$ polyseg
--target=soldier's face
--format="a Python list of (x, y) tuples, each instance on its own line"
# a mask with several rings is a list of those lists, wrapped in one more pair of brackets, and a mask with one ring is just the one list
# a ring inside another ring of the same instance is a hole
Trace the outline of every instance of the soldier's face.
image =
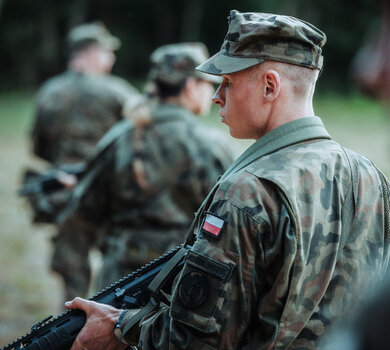
[(199, 101), (198, 106), (198, 110), (196, 114), (203, 115), (209, 114), (212, 101), (212, 97), (214, 92), (214, 88), (212, 84), (212, 83), (203, 80), (199, 80), (197, 86), (198, 84), (198, 95)]
[(194, 114), (199, 115), (204, 115), (209, 113), (212, 101), (211, 99), (214, 92), (214, 88), (211, 82), (191, 77), (187, 79), (187, 96), (189, 100), (189, 105), (187, 106)]
[(220, 106), (220, 111), (221, 121), (229, 127), (231, 135), (236, 138), (243, 139), (259, 139), (263, 134), (263, 130), (262, 97), (263, 86), (256, 70), (252, 69), (248, 69), (230, 74), (222, 75), (223, 80), (213, 97), (213, 102)]
[(93, 62), (95, 65), (97, 70), (103, 74), (110, 74), (116, 59), (115, 54), (110, 50), (104, 48), (100, 46), (96, 45), (94, 48), (94, 55)]

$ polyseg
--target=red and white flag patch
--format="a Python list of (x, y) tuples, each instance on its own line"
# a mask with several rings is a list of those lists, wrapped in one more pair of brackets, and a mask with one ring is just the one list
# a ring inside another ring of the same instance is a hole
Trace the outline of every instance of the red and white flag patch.
[(225, 220), (215, 215), (208, 213), (207, 212), (202, 226), (202, 231), (203, 231), (215, 237), (219, 237), (225, 224)]

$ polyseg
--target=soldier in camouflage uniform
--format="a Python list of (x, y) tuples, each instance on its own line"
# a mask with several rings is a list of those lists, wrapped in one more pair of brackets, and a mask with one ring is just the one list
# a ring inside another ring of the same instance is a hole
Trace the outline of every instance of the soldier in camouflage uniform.
[(388, 273), (385, 280), (373, 293), (355, 313), (350, 322), (341, 324), (328, 336), (324, 340), (320, 347), (321, 350), (388, 350), (390, 347), (389, 328), (390, 330), (390, 299), (389, 295), (390, 285), (390, 276)]
[[(220, 115), (234, 137), (256, 139), (255, 143), (242, 154), (219, 180), (198, 211), (186, 242), (192, 246), (186, 254), (185, 263), (177, 279), (170, 304), (162, 303), (158, 308), (149, 303), (146, 309), (121, 311), (109, 306), (78, 299), (66, 304), (70, 308), (82, 308), (89, 316), (86, 327), (81, 331), (71, 350), (83, 348), (112, 349), (116, 342), (112, 329), (121, 314), (119, 328), (123, 333), (135, 321), (139, 320), (123, 339), (141, 349), (289, 349), (314, 350), (335, 322), (346, 317), (355, 307), (368, 289), (375, 287), (387, 268), (389, 256), (389, 203), (388, 182), (379, 170), (366, 158), (342, 147), (329, 136), (319, 117), (314, 116), (312, 101), (316, 81), (322, 66), (322, 48), (326, 40), (325, 34), (311, 24), (292, 17), (261, 13), (242, 13), (234, 10), (230, 13), (228, 33), (220, 51), (197, 68), (201, 71), (222, 76), (223, 80), (212, 100), (220, 106)], [(146, 310), (154, 309), (143, 317)]]
[[(123, 106), (140, 95), (137, 90), (123, 79), (109, 74), (115, 61), (115, 56), (113, 51), (119, 48), (120, 43), (119, 39), (111, 35), (102, 23), (94, 22), (76, 27), (69, 32), (68, 39), (68, 53), (69, 57), (68, 68), (64, 73), (50, 79), (44, 83), (37, 93), (35, 113), (35, 120), (32, 132), (32, 144), (35, 155), (47, 161), (56, 168), (69, 167), (74, 164), (81, 165), (85, 160), (99, 140), (110, 127), (123, 118)], [(69, 197), (69, 191), (63, 190), (49, 194), (45, 193), (39, 193), (29, 196), (29, 201), (33, 207), (34, 215), (34, 222), (53, 222), (55, 214), (61, 209)], [(71, 187), (77, 179), (64, 173), (61, 179), (64, 183), (69, 183)], [(34, 177), (26, 173), (25, 182), (34, 181)]]
[[(87, 256), (91, 246), (98, 246), (103, 254), (103, 266), (99, 277), (98, 288), (104, 287), (151, 261), (182, 242), (193, 218), (193, 214), (219, 177), (234, 160), (234, 153), (226, 136), (198, 121), (194, 114), (204, 114), (209, 112), (215, 77), (195, 71), (195, 67), (209, 57), (205, 46), (200, 43), (184, 43), (162, 46), (152, 54), (151, 80), (154, 84), (157, 98), (145, 101), (147, 113), (129, 115), (128, 119), (119, 123), (103, 137), (98, 146), (98, 151), (81, 181), (75, 189), (69, 205), (61, 216), (64, 228), (76, 221), (89, 232), (89, 237), (67, 242), (71, 250), (79, 252), (80, 259)], [(73, 270), (73, 278), (80, 278), (80, 270)]]
[[(110, 75), (111, 70), (115, 60), (114, 50), (118, 49), (120, 44), (119, 39), (111, 35), (102, 23), (94, 22), (75, 27), (69, 32), (68, 39), (69, 62), (67, 71), (46, 81), (37, 93), (36, 110), (36, 117), (32, 135), (34, 153), (56, 167), (84, 162), (99, 140), (114, 124), (123, 119), (123, 110), (125, 105), (139, 95), (138, 91), (126, 81), (116, 76)], [(56, 214), (61, 210), (69, 199), (70, 193), (69, 189), (65, 189), (48, 194), (39, 193), (29, 198), (34, 208), (34, 222), (46, 221), (51, 222)], [(73, 274), (75, 268), (81, 266), (77, 262), (78, 256), (62, 246), (64, 241), (72, 236), (80, 238), (84, 236), (80, 227), (77, 223), (65, 232), (59, 231), (54, 242), (56, 252), (52, 268), (63, 276)], [(66, 297), (71, 297), (77, 295), (86, 295), (88, 284), (82, 279), (76, 283), (65, 283)], [(83, 274), (90, 274), (87, 268)]]
[(78, 26), (71, 30), (68, 36), (68, 45), (69, 55), (68, 70), (58, 76), (52, 78), (45, 82), (38, 92), (36, 104), (36, 116), (32, 134), (34, 154), (56, 166), (84, 161), (99, 140), (110, 127), (123, 118), (122, 110), (126, 101), (139, 92), (125, 80), (109, 74), (115, 61), (114, 50), (118, 49), (120, 44), (119, 39), (111, 35), (100, 21)]

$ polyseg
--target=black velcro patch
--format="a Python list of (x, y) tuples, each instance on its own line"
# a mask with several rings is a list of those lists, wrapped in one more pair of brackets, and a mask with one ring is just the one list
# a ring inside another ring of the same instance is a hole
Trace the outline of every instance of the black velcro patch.
[(198, 269), (202, 270), (206, 273), (215, 277), (222, 280), (226, 280), (230, 273), (231, 267), (228, 265), (214, 260), (210, 258), (191, 251), (186, 255), (186, 263)]
[(196, 271), (190, 271), (181, 278), (178, 288), (178, 292), (179, 298), (182, 304), (186, 307), (190, 309), (198, 308), (206, 301), (209, 296), (210, 292), (210, 287), (208, 279), (202, 272)]

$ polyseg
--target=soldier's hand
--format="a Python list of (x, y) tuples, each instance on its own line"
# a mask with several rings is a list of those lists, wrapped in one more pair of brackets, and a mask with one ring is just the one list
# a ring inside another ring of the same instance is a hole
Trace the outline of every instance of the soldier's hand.
[(78, 180), (76, 176), (72, 174), (69, 174), (65, 172), (59, 172), (57, 180), (62, 185), (66, 188), (69, 189), (71, 189), (77, 184)]
[[(87, 318), (86, 323), (80, 332), (72, 345), (71, 350), (79, 350), (83, 349), (90, 350), (106, 350), (115, 349), (118, 341), (113, 332), (115, 322), (117, 322), (120, 314), (123, 310), (117, 309), (112, 306), (82, 299), (77, 297), (73, 300), (64, 304), (69, 309), (82, 309), (86, 314)], [(117, 350), (125, 349), (128, 345), (120, 343)]]

